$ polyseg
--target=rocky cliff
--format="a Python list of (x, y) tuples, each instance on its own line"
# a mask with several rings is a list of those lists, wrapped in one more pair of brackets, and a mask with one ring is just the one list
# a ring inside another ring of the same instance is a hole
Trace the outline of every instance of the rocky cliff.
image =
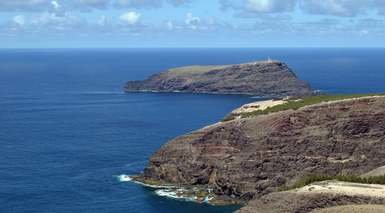
[(248, 94), (262, 96), (272, 96), (276, 97), (295, 96), (304, 96), (311, 95), (312, 91), (310, 87), (306, 82), (299, 80), (292, 70), (285, 63), (274, 61), (266, 61), (260, 62), (234, 65), (216, 66), (197, 66), (183, 67), (174, 69), (154, 75), (143, 81), (131, 81), (126, 84), (125, 89), (127, 92), (138, 91), (175, 92), (209, 93), (222, 94)]
[(176, 185), (197, 186), (206, 188), (216, 195), (243, 202), (258, 199), (283, 187), (292, 184), (301, 178), (310, 175), (320, 174), (335, 175), (361, 175), (385, 165), (385, 97), (363, 97), (358, 98), (311, 105), (295, 110), (288, 110), (218, 123), (175, 139), (165, 145), (151, 157), (149, 164), (142, 175), (135, 178), (139, 180)]

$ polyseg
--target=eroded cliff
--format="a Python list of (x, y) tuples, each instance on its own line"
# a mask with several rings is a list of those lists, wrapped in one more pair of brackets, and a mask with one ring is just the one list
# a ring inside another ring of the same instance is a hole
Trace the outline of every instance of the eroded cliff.
[(360, 175), (385, 165), (385, 97), (362, 97), (354, 99), (336, 101), (308, 106), (295, 110), (288, 110), (218, 123), (214, 125), (177, 138), (166, 144), (150, 158), (150, 162), (143, 175), (136, 178), (142, 181), (149, 181), (176, 185), (197, 186), (209, 189), (216, 195), (239, 201), (247, 202), (261, 197), (293, 183), (303, 177), (316, 174), (339, 175)]
[(313, 94), (309, 84), (304, 81), (298, 79), (295, 73), (284, 63), (276, 61), (263, 61), (259, 62), (233, 65), (213, 66), (195, 66), (176, 68), (154, 75), (143, 81), (131, 81), (126, 84), (125, 89), (127, 92), (138, 91), (175, 92), (209, 93), (218, 94), (249, 94), (253, 95), (275, 97), (298, 96), (307, 96)]

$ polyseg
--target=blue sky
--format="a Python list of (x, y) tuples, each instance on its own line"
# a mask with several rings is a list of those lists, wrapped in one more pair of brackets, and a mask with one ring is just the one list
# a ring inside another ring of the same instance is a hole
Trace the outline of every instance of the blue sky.
[(60, 48), (64, 47), (75, 48), (85, 48), (89, 47), (100, 48), (177, 47), (385, 47), (385, 0), (0, 0), (0, 48)]

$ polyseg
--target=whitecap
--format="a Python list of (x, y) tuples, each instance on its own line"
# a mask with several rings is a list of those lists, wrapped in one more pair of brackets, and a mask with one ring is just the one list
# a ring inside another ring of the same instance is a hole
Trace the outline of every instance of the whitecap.
[(177, 188), (176, 186), (166, 185), (154, 185), (148, 184), (138, 181), (134, 180), (133, 178), (128, 175), (123, 174), (121, 175), (116, 176), (119, 182), (130, 182), (141, 185), (147, 187), (155, 189), (172, 189)]
[(120, 183), (121, 182), (128, 182), (132, 181), (132, 178), (128, 175), (123, 174), (118, 176), (117, 177)]
[(181, 188), (176, 190), (168, 189), (160, 189), (155, 191), (155, 192), (158, 196), (165, 197), (173, 199), (176, 199), (188, 201), (196, 201), (197, 199), (197, 197), (193, 196), (187, 196), (182, 193), (187, 191), (186, 190), (182, 188)]

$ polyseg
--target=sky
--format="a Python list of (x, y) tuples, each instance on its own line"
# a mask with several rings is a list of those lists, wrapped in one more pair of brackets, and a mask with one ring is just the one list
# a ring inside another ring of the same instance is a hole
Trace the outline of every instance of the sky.
[(385, 0), (0, 0), (0, 48), (120, 48), (205, 47), (361, 47), (385, 47)]

